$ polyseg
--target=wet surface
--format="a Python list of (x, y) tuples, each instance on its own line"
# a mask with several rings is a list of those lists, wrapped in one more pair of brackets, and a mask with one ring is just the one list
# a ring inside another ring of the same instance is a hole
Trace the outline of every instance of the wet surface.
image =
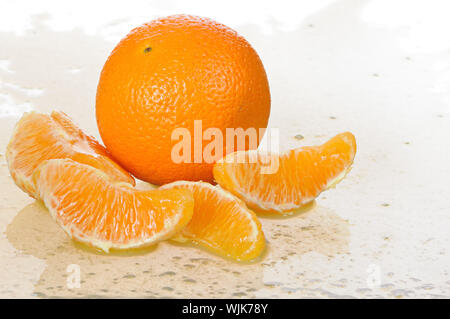
[[(200, 249), (166, 242), (146, 250), (106, 255), (73, 243), (51, 219), (45, 207), (23, 194), (14, 184), (7, 169), (4, 152), (14, 124), (24, 111), (35, 110), (47, 113), (56, 108), (65, 111), (85, 130), (98, 138), (94, 110), (96, 86), (102, 65), (115, 43), (134, 26), (149, 19), (136, 4), (125, 10), (112, 7), (108, 14), (89, 18), (76, 11), (72, 16), (57, 6), (44, 13), (30, 5), (27, 10), (10, 8), (20, 13), (13, 23), (1, 14), (0, 35), (0, 268), (8, 270), (0, 273), (0, 297), (241, 297), (394, 297), (450, 297), (449, 204), (445, 192), (450, 175), (448, 142), (450, 122), (450, 45), (443, 30), (448, 28), (447, 18), (439, 14), (442, 1), (342, 1), (301, 2), (296, 9), (273, 10), (270, 4), (249, 16), (192, 3), (190, 10), (176, 0), (170, 5), (156, 2), (148, 10), (156, 15), (178, 12), (191, 12), (210, 16), (235, 28), (249, 40), (261, 56), (268, 73), (272, 95), (271, 127), (279, 128), (283, 148), (319, 143), (339, 132), (349, 130), (357, 136), (358, 150), (352, 171), (336, 188), (322, 194), (311, 207), (288, 218), (261, 218), (269, 247), (262, 259), (250, 264), (241, 264), (226, 260)], [(73, 265), (80, 271), (81, 283), (79, 288), (69, 288)]]
[[(348, 223), (338, 216), (325, 208), (314, 206), (307, 212), (302, 212), (294, 221), (286, 218), (266, 220), (264, 230), (269, 236), (268, 250), (261, 260), (250, 263), (238, 263), (224, 259), (193, 247), (164, 243), (145, 249), (126, 252), (117, 252), (107, 255), (71, 241), (50, 216), (46, 208), (40, 202), (34, 202), (21, 210), (7, 227), (6, 236), (9, 242), (20, 254), (29, 255), (45, 261), (45, 267), (34, 287), (32, 295), (39, 297), (89, 297), (93, 296), (136, 297), (187, 297), (191, 296), (204, 297), (255, 297), (266, 289), (283, 286), (286, 277), (294, 274), (285, 273), (284, 266), (292, 267), (288, 260), (295, 261), (308, 252), (315, 251), (331, 258), (336, 254), (348, 252)], [(81, 278), (80, 288), (68, 289), (67, 284), (70, 280), (73, 265), (79, 267)], [(301, 267), (295, 270), (295, 276), (301, 277)], [(300, 229), (303, 235), (298, 235)]]

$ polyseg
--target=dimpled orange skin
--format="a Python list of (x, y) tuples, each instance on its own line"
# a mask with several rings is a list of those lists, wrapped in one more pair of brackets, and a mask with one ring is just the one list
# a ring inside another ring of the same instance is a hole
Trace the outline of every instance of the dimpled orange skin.
[[(212, 169), (213, 163), (194, 163), (194, 120), (202, 120), (203, 131), (211, 127), (218, 128), (222, 131), (225, 150), (225, 128), (266, 128), (270, 111), (270, 95), (268, 82), (264, 67), (256, 52), (244, 38), (228, 27), (207, 18), (183, 15), (177, 15), (154, 20), (131, 31), (115, 48), (104, 65), (97, 88), (96, 107), (97, 122), (102, 139), (107, 148), (119, 163), (138, 178), (158, 185), (178, 180), (194, 180), (213, 181)], [(172, 133), (175, 128), (188, 128), (191, 135), (191, 163), (175, 163), (171, 158), (171, 149), (180, 139), (171, 140)], [(228, 153), (236, 150), (236, 146), (225, 151)], [(211, 141), (204, 140), (203, 148)]]

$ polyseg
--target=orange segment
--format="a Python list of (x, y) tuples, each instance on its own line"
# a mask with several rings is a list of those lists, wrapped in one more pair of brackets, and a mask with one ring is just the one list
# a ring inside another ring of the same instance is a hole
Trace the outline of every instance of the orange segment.
[(37, 166), (45, 160), (63, 158), (70, 158), (82, 163), (88, 164), (101, 170), (110, 176), (115, 180), (129, 183), (133, 185), (135, 184), (133, 177), (121, 167), (112, 160), (107, 150), (92, 137), (85, 134), (74, 124), (68, 116), (61, 112), (54, 112), (50, 115), (42, 114), (34, 112), (25, 113), (16, 125), (13, 135), (7, 147), (6, 157), (11, 175), (17, 185), (31, 196), (37, 199), (34, 187), (31, 180), (33, 172)]
[[(333, 186), (343, 179), (351, 167), (356, 151), (356, 141), (352, 133), (346, 132), (336, 136), (320, 146), (310, 146), (292, 150), (279, 155), (268, 153), (237, 152), (227, 155), (214, 166), (214, 178), (220, 185), (245, 201), (249, 207), (258, 211), (275, 212), (280, 213), (294, 210), (313, 200), (323, 191)], [(264, 170), (268, 171), (271, 163), (278, 163), (278, 169), (271, 173), (263, 174)]]
[(38, 196), (42, 199), (52, 216), (65, 231), (72, 238), (108, 252), (110, 248), (119, 249), (135, 248), (149, 245), (170, 237), (184, 227), (192, 217), (194, 201), (191, 192), (184, 190), (153, 190), (143, 191), (137, 190), (127, 183), (113, 181), (110, 177), (101, 171), (88, 165), (82, 164), (69, 159), (56, 159), (43, 162), (35, 171), (33, 175), (33, 180)]
[(265, 248), (265, 240), (260, 221), (259, 221), (254, 212), (248, 209), (243, 202), (228, 192), (216, 186), (203, 182), (192, 182), (180, 181), (164, 185), (159, 189), (185, 189), (190, 190), (193, 194), (195, 203), (193, 218), (185, 228), (180, 232), (181, 237), (192, 241), (211, 250), (220, 255), (243, 261), (251, 260), (259, 256)]

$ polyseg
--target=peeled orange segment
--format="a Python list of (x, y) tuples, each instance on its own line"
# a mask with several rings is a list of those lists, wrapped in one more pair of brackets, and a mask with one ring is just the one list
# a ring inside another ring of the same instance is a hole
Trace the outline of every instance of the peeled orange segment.
[(226, 256), (237, 260), (246, 261), (251, 260), (259, 256), (264, 249), (265, 245), (264, 235), (259, 221), (254, 212), (248, 209), (242, 201), (219, 187), (203, 182), (195, 182), (179, 181), (161, 186), (159, 189), (185, 189), (191, 191), (194, 197), (194, 213), (190, 222), (180, 233), (181, 238), (188, 239), (222, 256)]
[(31, 180), (33, 172), (37, 166), (45, 160), (63, 158), (70, 158), (82, 163), (88, 164), (101, 170), (115, 180), (129, 183), (133, 185), (135, 184), (133, 177), (121, 167), (112, 160), (107, 150), (92, 137), (85, 134), (74, 124), (68, 116), (61, 112), (54, 112), (50, 115), (42, 114), (34, 112), (30, 112), (23, 115), (16, 125), (13, 135), (7, 147), (6, 157), (11, 175), (17, 185), (31, 196), (37, 198), (34, 187)]
[(180, 230), (188, 223), (192, 216), (194, 203), (192, 193), (187, 190), (152, 190), (142, 191), (134, 189), (130, 184), (114, 181), (107, 175), (101, 171), (88, 165), (82, 164), (69, 159), (55, 159), (43, 162), (34, 172), (33, 179), (39, 197), (43, 200), (51, 215), (70, 237), (108, 252), (110, 248), (119, 249), (126, 249), (146, 246), (168, 238)]
[(315, 199), (321, 192), (333, 186), (343, 179), (351, 167), (356, 151), (356, 142), (353, 133), (346, 132), (336, 136), (320, 146), (309, 146), (291, 150), (281, 154), (250, 152), (239, 152), (231, 153), (215, 164), (214, 169), (214, 176), (217, 183), (245, 201), (249, 207), (257, 211), (280, 213), (292, 211)]

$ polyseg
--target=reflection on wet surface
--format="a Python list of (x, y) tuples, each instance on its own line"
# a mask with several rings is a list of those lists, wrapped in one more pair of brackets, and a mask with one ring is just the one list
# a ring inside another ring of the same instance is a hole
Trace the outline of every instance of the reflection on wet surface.
[[(163, 243), (151, 248), (129, 252), (118, 252), (108, 255), (93, 250), (72, 241), (52, 219), (47, 210), (40, 202), (34, 202), (21, 210), (7, 228), (6, 235), (10, 243), (23, 254), (28, 254), (45, 261), (46, 266), (35, 286), (32, 294), (37, 297), (150, 297), (256, 297), (255, 293), (263, 288), (284, 285), (283, 277), (290, 274), (271, 273), (266, 270), (280, 261), (299, 260), (304, 253), (315, 251), (330, 257), (347, 251), (349, 234), (347, 222), (326, 209), (316, 206), (298, 216), (295, 220), (277, 219), (263, 220), (263, 226), (267, 236), (269, 250), (261, 260), (251, 263), (239, 263), (223, 259), (193, 247)], [(69, 289), (67, 285), (72, 263), (80, 267), (81, 279), (80, 288)], [(299, 266), (298, 261), (291, 266)]]

